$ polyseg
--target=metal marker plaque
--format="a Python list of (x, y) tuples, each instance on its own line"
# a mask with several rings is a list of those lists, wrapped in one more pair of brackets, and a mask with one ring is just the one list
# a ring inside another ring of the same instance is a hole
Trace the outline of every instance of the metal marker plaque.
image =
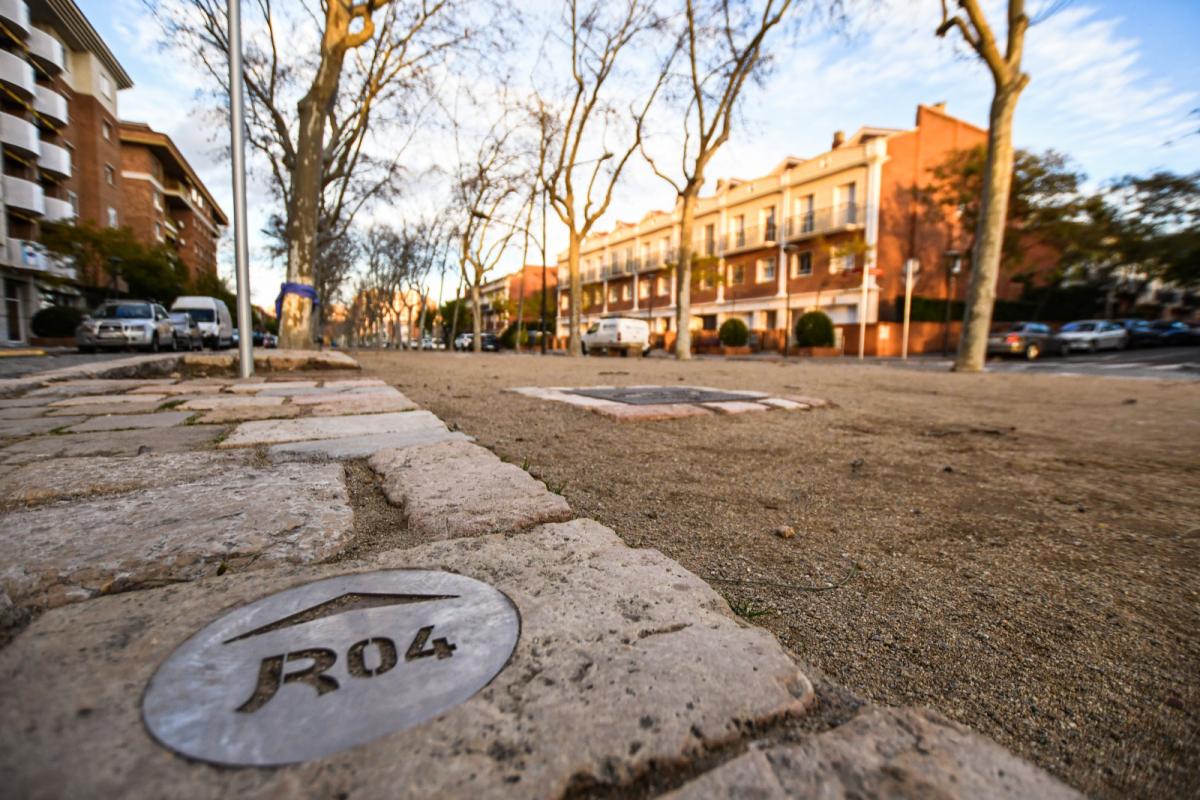
[(177, 648), (157, 670), (143, 696), (142, 717), (151, 734), (165, 746), (191, 758), (226, 765), (269, 766), (322, 757), (421, 723), (467, 700), (491, 681), (507, 664), (520, 634), (519, 611), (505, 594), (479, 580), (440, 571), (396, 570), (334, 577), (279, 592), (234, 610), (208, 625)]
[(676, 404), (733, 401), (751, 401), (763, 395), (731, 392), (684, 386), (648, 386), (642, 387), (590, 388), (571, 389), (566, 391), (571, 394), (614, 401), (632, 405), (668, 404)]

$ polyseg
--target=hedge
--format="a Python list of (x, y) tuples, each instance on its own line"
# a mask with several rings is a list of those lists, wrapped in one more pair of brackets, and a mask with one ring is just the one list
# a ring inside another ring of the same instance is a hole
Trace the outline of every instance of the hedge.
[(749, 338), (749, 332), (747, 326), (741, 319), (735, 317), (726, 320), (720, 327), (718, 334), (719, 339), (724, 346), (731, 347), (741, 347), (745, 346)]
[(798, 345), (802, 347), (832, 347), (834, 343), (834, 326), (829, 316), (820, 311), (811, 311), (802, 315), (796, 323), (796, 337)]
[(43, 338), (59, 338), (72, 337), (85, 312), (75, 308), (63, 306), (50, 306), (35, 313), (32, 319), (32, 329), (35, 336)]

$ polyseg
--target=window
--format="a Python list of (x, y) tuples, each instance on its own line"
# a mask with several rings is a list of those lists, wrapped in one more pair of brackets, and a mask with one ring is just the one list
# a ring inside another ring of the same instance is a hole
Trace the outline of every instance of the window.
[(704, 252), (705, 256), (713, 256), (715, 253), (715, 224), (708, 224), (705, 226), (704, 241)]
[(762, 259), (759, 259), (757, 263), (757, 283), (763, 283), (776, 280), (776, 258), (773, 256)]
[(614, 303), (618, 302), (619, 298), (618, 288), (614, 286), (609, 289), (609, 302)]
[(655, 290), (657, 295), (664, 295), (668, 293), (667, 283), (666, 278), (660, 276), (655, 281)]
[(155, 237), (157, 241), (162, 241), (163, 237), (162, 232), (162, 227), (161, 223), (156, 221), (155, 224)]
[(107, 121), (102, 121), (102, 132), (103, 138), (107, 141), (112, 141), (112, 128), (111, 124)]
[(735, 242), (734, 246), (739, 248), (745, 246), (745, 215), (739, 215), (735, 217)]
[(109, 164), (105, 164), (104, 170), (105, 182), (109, 185), (115, 185), (115, 170), (113, 166)]
[(670, 260), (671, 238), (669, 237), (663, 237), (661, 241), (661, 253), (664, 261)]
[(107, 74), (101, 73), (100, 76), (100, 88), (102, 96), (112, 99), (112, 84), (111, 80)]
[(634, 248), (631, 246), (626, 248), (625, 253), (625, 266), (626, 270), (632, 270), (634, 263)]
[(763, 217), (763, 221), (765, 240), (771, 242), (777, 241), (776, 236), (776, 212), (773, 206), (764, 212)]
[(651, 293), (651, 282), (643, 280), (644, 281), (639, 281), (638, 288), (638, 298), (644, 300), (649, 298)]
[(162, 206), (160, 194), (157, 190), (154, 190), (153, 195), (153, 206), (155, 210), (162, 211)]
[(560, 298), (560, 308), (565, 311), (569, 310), (569, 294), (563, 293)]
[(73, 216), (78, 217), (79, 210), (78, 195), (73, 191), (68, 191), (68, 199), (72, 209)]
[(814, 204), (815, 198), (813, 193), (796, 199), (795, 213), (797, 218), (798, 233), (808, 233), (814, 231)]
[(831, 256), (830, 265), (830, 273), (835, 274), (842, 272), (851, 272), (855, 270), (856, 266), (856, 258), (854, 252), (842, 255), (836, 255)]
[(793, 253), (789, 254), (791, 277), (804, 277), (812, 275), (812, 253), (808, 251), (797, 253)]
[(745, 277), (745, 267), (741, 264), (731, 266), (731, 283), (737, 285), (744, 283)]
[(856, 202), (856, 183), (849, 183), (839, 187), (839, 194), (843, 203), (844, 221), (848, 224), (853, 224), (857, 222), (858, 216)]
[(628, 301), (632, 299), (632, 285), (627, 283), (621, 287), (621, 299), (624, 301)]
[(108, 227), (118, 227), (118, 216), (116, 208), (110, 206), (107, 210)]

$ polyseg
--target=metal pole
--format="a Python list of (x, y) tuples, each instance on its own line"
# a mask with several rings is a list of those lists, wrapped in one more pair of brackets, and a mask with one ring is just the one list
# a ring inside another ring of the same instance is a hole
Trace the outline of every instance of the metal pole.
[[(547, 335), (546, 328), (547, 300), (546, 271), (547, 267), (546, 260), (546, 233), (547, 221), (546, 217), (547, 191), (543, 182), (542, 213), (542, 232), (540, 245), (542, 265), (541, 284), (540, 317), (540, 353), (545, 356), (547, 349), (546, 339)], [(556, 299), (556, 314), (558, 308)]]
[(859, 329), (858, 356), (859, 360), (863, 360), (865, 352), (866, 320), (866, 313), (868, 302), (868, 271), (867, 264), (864, 262), (859, 311)]
[(228, 15), (230, 80), (230, 106), (236, 276), (237, 312), (239, 335), (239, 375), (245, 380), (253, 375), (252, 330), (250, 295), (246, 194), (244, 99), (240, 9), (240, 0), (228, 0)]

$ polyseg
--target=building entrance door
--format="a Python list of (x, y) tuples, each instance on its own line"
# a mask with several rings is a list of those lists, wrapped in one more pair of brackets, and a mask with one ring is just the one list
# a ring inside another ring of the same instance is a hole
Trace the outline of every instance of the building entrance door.
[(6, 338), (11, 341), (22, 341), (22, 313), (20, 292), (21, 284), (9, 278), (4, 279), (5, 287)]

